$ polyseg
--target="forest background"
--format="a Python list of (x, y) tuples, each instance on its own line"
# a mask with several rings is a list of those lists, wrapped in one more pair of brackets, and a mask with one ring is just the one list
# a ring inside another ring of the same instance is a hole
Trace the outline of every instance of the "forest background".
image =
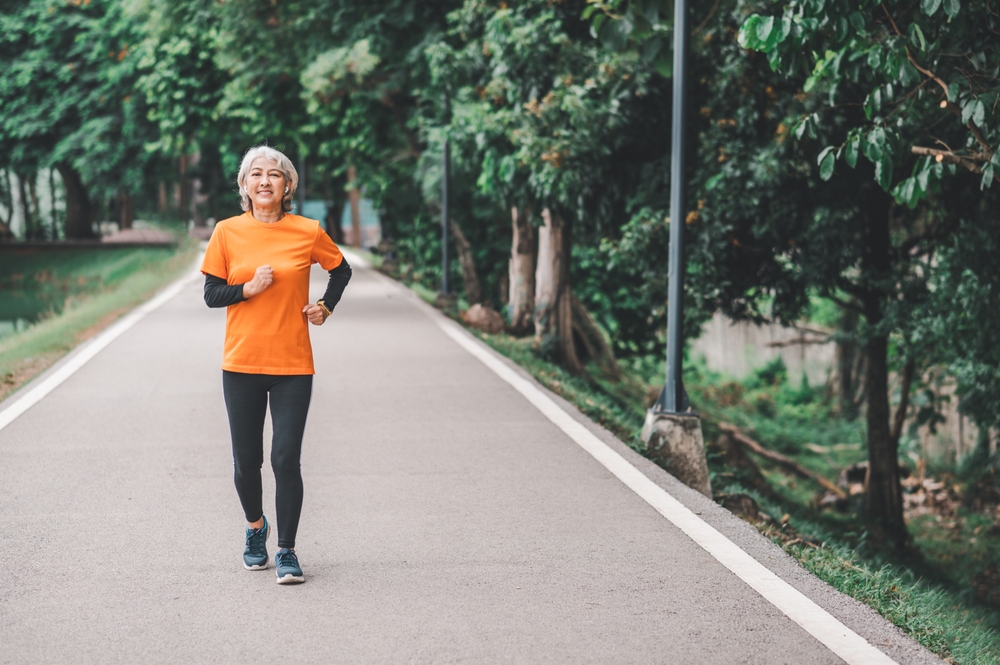
[[(441, 283), (442, 158), (450, 152), (449, 218), (455, 251), (447, 271), (464, 303), (502, 314), (508, 339), (493, 342), (522, 352), (627, 410), (644, 408), (662, 375), (666, 307), (673, 3), (659, 0), (404, 1), (316, 1), (0, 0), (0, 210), (0, 241), (91, 239), (108, 218), (127, 228), (135, 215), (220, 220), (236, 212), (235, 172), (246, 148), (266, 142), (305, 165), (306, 198), (324, 200), (334, 212), (361, 192), (379, 211), (383, 232), (379, 263), (390, 274), (433, 292)], [(849, 544), (899, 562), (922, 556), (904, 517), (909, 475), (914, 432), (941, 419), (942, 385), (981, 434), (966, 466), (967, 502), (998, 504), (995, 441), (1000, 423), (1000, 276), (993, 260), (1000, 248), (1000, 169), (1000, 12), (990, 0), (693, 0), (687, 192), (684, 330), (690, 340), (714, 313), (752, 322), (821, 323), (839, 350), (829, 385), (790, 391), (777, 367), (736, 389), (721, 379), (690, 378), (696, 408), (735, 420), (722, 406), (741, 403), (749, 410), (733, 436), (764, 436), (758, 419), (783, 399), (816, 428), (857, 432), (867, 459), (862, 492), (847, 509), (856, 521), (833, 521)], [(712, 483), (770, 502), (717, 453)], [(57, 178), (63, 204), (42, 215), (35, 184)], [(788, 433), (764, 442), (794, 456), (810, 454)], [(9, 226), (16, 199), (23, 206), (24, 232), (16, 239)], [(809, 514), (821, 522), (821, 507), (806, 500)]]

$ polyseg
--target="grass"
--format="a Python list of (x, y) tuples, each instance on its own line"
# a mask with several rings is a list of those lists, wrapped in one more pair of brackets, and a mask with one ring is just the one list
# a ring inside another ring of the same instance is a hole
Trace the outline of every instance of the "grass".
[[(867, 604), (945, 661), (962, 665), (1000, 665), (1000, 612), (973, 599), (970, 573), (1000, 550), (1000, 531), (991, 518), (972, 513), (946, 533), (934, 517), (911, 519), (910, 526), (923, 560), (897, 561), (866, 552), (864, 531), (857, 512), (860, 507), (857, 497), (847, 513), (819, 509), (816, 499), (823, 489), (813, 482), (786, 475), (784, 471), (759, 459), (756, 466), (766, 485), (749, 483), (745, 471), (728, 467), (720, 454), (709, 452), (709, 464), (716, 495), (749, 494), (761, 508), (757, 519), (744, 517), (798, 560), (805, 568), (840, 591)], [(791, 457), (813, 471), (834, 479), (841, 468), (865, 459), (862, 424), (836, 419), (821, 390), (808, 387), (791, 388), (781, 367), (766, 367), (748, 381), (736, 382), (710, 372), (696, 361), (686, 374), (686, 384), (697, 409), (702, 412), (706, 441), (712, 441), (719, 432), (717, 425), (722, 420), (746, 429), (765, 445)], [(471, 331), (491, 347), (520, 365), (545, 386), (561, 396), (641, 453), (645, 447), (639, 436), (647, 405), (636, 399), (634, 389), (623, 390), (620, 385), (573, 376), (547, 358), (531, 340)], [(660, 377), (651, 369), (661, 361), (638, 360), (624, 364), (633, 382), (654, 384)], [(427, 301), (433, 301), (434, 292), (411, 286)], [(976, 547), (966, 547), (971, 537)]]
[(99, 331), (189, 269), (198, 251), (198, 242), (186, 238), (174, 249), (127, 248), (117, 249), (62, 249), (28, 253), (7, 249), (0, 273), (0, 288), (10, 293), (16, 285), (26, 295), (49, 303), (40, 320), (21, 332), (0, 337), (0, 399), (5, 398), (56, 361), (81, 342)]

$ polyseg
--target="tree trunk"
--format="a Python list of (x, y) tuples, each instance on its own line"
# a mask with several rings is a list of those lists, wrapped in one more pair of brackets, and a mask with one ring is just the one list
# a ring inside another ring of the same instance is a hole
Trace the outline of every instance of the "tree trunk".
[(88, 196), (79, 174), (73, 167), (65, 163), (58, 163), (56, 167), (62, 178), (66, 192), (66, 224), (65, 235), (66, 239), (86, 239), (93, 238), (94, 234), (91, 221), (91, 208)]
[(576, 351), (573, 326), (573, 297), (571, 289), (571, 279), (570, 270), (571, 264), (572, 230), (571, 223), (563, 221), (557, 212), (556, 216), (562, 229), (562, 246), (560, 266), (559, 293), (557, 308), (559, 341), (558, 352), (559, 358), (564, 368), (574, 375), (583, 375), (585, 371)]
[(187, 155), (180, 155), (178, 164), (179, 172), (179, 206), (180, 218), (186, 225), (191, 218), (190, 211), (190, 193), (189, 189), (190, 185), (186, 176), (188, 163)]
[(449, 228), (455, 239), (455, 247), (461, 266), (466, 300), (470, 305), (480, 303), (482, 299), (480, 284), (476, 272), (470, 245), (463, 233), (454, 220), (449, 220)]
[(573, 334), (572, 299), (569, 264), (571, 241), (571, 230), (558, 213), (554, 214), (547, 208), (542, 211), (543, 226), (538, 231), (538, 257), (535, 282), (535, 305), (534, 318), (536, 337), (540, 339), (554, 338), (557, 360), (572, 374), (583, 374), (583, 369), (576, 352)]
[(7, 212), (7, 219), (0, 218), (0, 242), (9, 242), (15, 240), (13, 233), (9, 225), (13, 222), (14, 210), (13, 194), (9, 170), (5, 169), (0, 172), (2, 175), (2, 181), (0, 181), (0, 196), (3, 196), (0, 202)]
[(556, 328), (555, 310), (559, 293), (558, 279), (561, 274), (562, 252), (562, 227), (558, 216), (554, 220), (549, 209), (545, 208), (542, 212), (542, 225), (538, 230), (538, 245), (535, 284), (533, 319), (536, 338), (543, 338), (553, 334)]
[(574, 294), (572, 298), (573, 320), (574, 329), (588, 357), (598, 364), (608, 379), (617, 382), (623, 378), (623, 374), (615, 356), (603, 333), (584, 306)]
[(517, 208), (512, 208), (512, 236), (508, 286), (509, 306), (512, 332), (517, 335), (527, 334), (531, 324), (534, 310), (536, 255), (537, 246), (535, 229), (530, 220), (531, 209), (526, 207), (520, 215)]
[(361, 248), (363, 244), (362, 231), (360, 217), (360, 192), (358, 188), (356, 168), (353, 165), (348, 167), (347, 177), (350, 188), (349, 193), (349, 199), (351, 212), (352, 230), (352, 236), (350, 244), (355, 247)]
[(133, 201), (132, 196), (125, 193), (119, 194), (119, 230), (131, 229), (134, 220)]
[(843, 337), (836, 345), (835, 356), (835, 388), (838, 407), (838, 415), (847, 420), (854, 420), (858, 414), (858, 395), (863, 370), (862, 361), (863, 356), (856, 340), (858, 317), (858, 313), (853, 309), (845, 308), (842, 312), (839, 327), (839, 331)]
[(24, 236), (26, 240), (36, 240), (35, 231), (32, 214), (29, 203), (25, 185), (27, 177), (20, 173), (15, 175), (17, 180), (20, 200), (24, 222)]
[(168, 211), (168, 203), (166, 182), (160, 181), (158, 184), (158, 211), (161, 216), (165, 216)]
[(37, 240), (45, 240), (45, 232), (39, 200), (37, 193), (37, 172), (33, 172), (31, 177), (27, 180), (31, 204), (33, 211), (33, 219), (34, 235)]
[(344, 243), (343, 232), (341, 226), (342, 200), (337, 194), (342, 192), (342, 187), (332, 178), (328, 176), (322, 179), (323, 194), (326, 205), (325, 222), (328, 233), (335, 243), (339, 245)]
[[(866, 483), (865, 517), (872, 544), (878, 550), (890, 549), (903, 550), (908, 546), (909, 537), (904, 520), (898, 458), (898, 440), (894, 440), (890, 428), (890, 408), (888, 392), (887, 335), (875, 333), (869, 337), (865, 346), (866, 365), (865, 376), (867, 441), (869, 462)], [(868, 284), (884, 283), (890, 271), (890, 251), (889, 218), (891, 198), (871, 184), (867, 195), (862, 198), (862, 214), (865, 218), (867, 242), (862, 263), (862, 270)], [(883, 318), (883, 306), (885, 294), (877, 290), (870, 290), (863, 301), (864, 314), (870, 329), (876, 329)]]

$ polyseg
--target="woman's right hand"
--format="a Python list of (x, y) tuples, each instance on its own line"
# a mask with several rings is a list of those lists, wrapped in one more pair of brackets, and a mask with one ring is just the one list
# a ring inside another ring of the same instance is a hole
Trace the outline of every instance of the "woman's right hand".
[(256, 269), (253, 279), (243, 285), (243, 294), (244, 298), (250, 298), (262, 292), (272, 284), (273, 280), (273, 271), (270, 265), (262, 265)]

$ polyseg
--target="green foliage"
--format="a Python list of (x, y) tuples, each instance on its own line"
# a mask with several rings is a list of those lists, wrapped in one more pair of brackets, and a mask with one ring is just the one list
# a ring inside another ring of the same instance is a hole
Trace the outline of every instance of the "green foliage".
[(104, 0), (61, 2), (33, 0), (11, 4), (0, 13), (0, 78), (0, 152), (17, 172), (29, 172), (58, 163), (69, 164), (85, 176), (85, 182), (102, 194), (137, 193), (144, 182), (143, 173), (148, 157), (144, 144), (156, 136), (146, 118), (147, 108), (143, 96), (137, 94), (138, 58), (135, 52), (142, 38), (141, 25), (131, 17), (121, 3)]
[[(929, 0), (921, 3), (920, 11), (910, 11), (910, 4), (899, 1), (850, 3), (838, 1), (794, 0), (782, 5), (780, 14), (751, 14), (739, 29), (740, 45), (765, 53), (773, 69), (796, 79), (808, 72), (801, 89), (817, 100), (815, 112), (788, 119), (802, 132), (814, 132), (817, 125), (837, 125), (843, 142), (825, 147), (818, 159), (821, 180), (832, 178), (836, 158), (855, 168), (859, 151), (875, 168), (875, 180), (901, 204), (913, 208), (940, 188), (942, 179), (956, 173), (956, 165), (980, 175), (982, 189), (993, 183), (1000, 122), (988, 101), (1000, 95), (1000, 84), (996, 78), (1000, 46), (996, 36), (1000, 20), (989, 1)], [(863, 116), (844, 108), (860, 98)], [(905, 174), (904, 168), (911, 174), (894, 180), (893, 172)]]

